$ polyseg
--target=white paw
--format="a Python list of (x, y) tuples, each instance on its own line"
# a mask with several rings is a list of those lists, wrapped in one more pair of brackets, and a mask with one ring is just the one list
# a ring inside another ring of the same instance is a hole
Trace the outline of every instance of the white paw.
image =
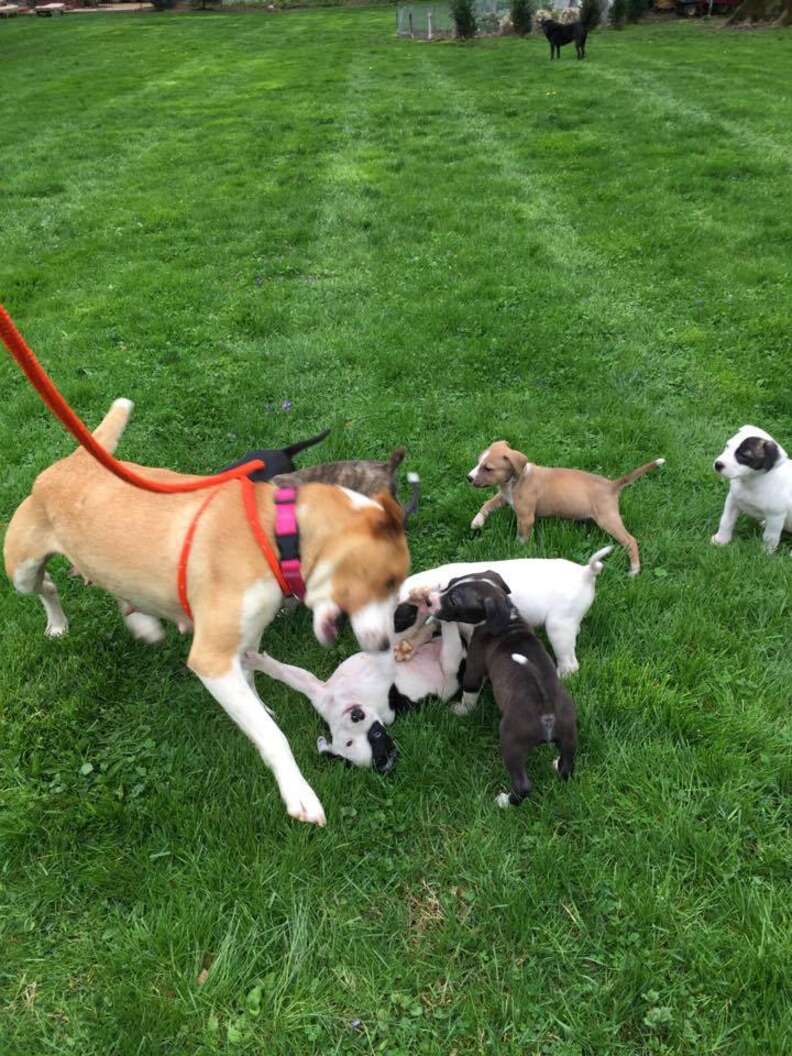
[(164, 639), (165, 633), (159, 620), (155, 617), (139, 612), (133, 612), (125, 617), (125, 623), (132, 637), (151, 645), (157, 644)]
[(485, 518), (479, 513), (473, 519), (470, 526), (472, 530), (477, 530), (483, 527), (485, 522)]
[(326, 825), (326, 817), (320, 801), (307, 782), (303, 781), (287, 791), (284, 790), (283, 796), (287, 811), (292, 818), (304, 822), (318, 825), (322, 827)]
[(640, 566), (636, 567), (631, 567), (629, 571), (629, 576), (633, 577), (637, 576), (640, 572)]
[(579, 669), (579, 664), (575, 661), (571, 662), (563, 662), (558, 665), (557, 671), (559, 678), (563, 679), (575, 674)]
[(714, 545), (723, 546), (727, 545), (731, 541), (730, 537), (722, 536), (718, 532), (711, 537), (710, 542)]
[(68, 624), (67, 620), (62, 622), (48, 622), (45, 631), (45, 636), (52, 638), (57, 638), (66, 635), (68, 631)]
[(511, 805), (509, 793), (503, 792), (496, 796), (495, 801), (497, 806), (502, 809), (507, 809)]
[(552, 761), (553, 768), (558, 772), (559, 766), (560, 757), (555, 757)]

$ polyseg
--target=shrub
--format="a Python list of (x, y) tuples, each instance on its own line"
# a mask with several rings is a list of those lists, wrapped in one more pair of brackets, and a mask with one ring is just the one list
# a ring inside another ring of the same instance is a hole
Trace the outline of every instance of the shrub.
[(530, 33), (532, 28), (532, 13), (531, 0), (511, 0), (511, 22), (515, 33), (519, 35), (524, 36)]
[(170, 8), (173, 6), (174, 0), (151, 0), (152, 5), (155, 11), (162, 11)]
[(600, 0), (582, 0), (580, 11), (580, 17), (581, 21), (587, 30), (592, 30), (600, 23), (602, 14), (600, 4)]
[(627, 17), (630, 22), (636, 22), (640, 20), (648, 10), (648, 0), (626, 0), (626, 9)]
[(464, 39), (472, 39), (477, 33), (477, 23), (473, 7), (473, 0), (451, 0), (450, 11), (454, 24), (456, 37)]
[(627, 0), (613, 0), (608, 13), (608, 18), (612, 27), (617, 29), (623, 26), (625, 19), (627, 7)]

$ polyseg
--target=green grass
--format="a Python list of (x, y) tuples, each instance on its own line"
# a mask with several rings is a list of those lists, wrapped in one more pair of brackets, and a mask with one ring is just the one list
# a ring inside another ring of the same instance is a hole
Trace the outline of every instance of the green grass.
[[(77, 17), (0, 23), (4, 104), (0, 118), (1, 297), (73, 405), (92, 423), (119, 394), (138, 403), (121, 452), (131, 459), (206, 473), (254, 445), (282, 443), (333, 425), (321, 457), (378, 457), (405, 443), (426, 495), (410, 536), (414, 568), (454, 559), (519, 556), (512, 515), (497, 513), (479, 539), (467, 527), (481, 500), (463, 477), (486, 442), (504, 435), (536, 460), (617, 474), (660, 454), (668, 464), (623, 494), (622, 513), (642, 545), (643, 575), (631, 581), (623, 553), (610, 558), (578, 647), (583, 669), (570, 683), (581, 714), (578, 774), (567, 787), (555, 781), (544, 751), (529, 761), (536, 793), (519, 811), (499, 812), (492, 801), (504, 784), (492, 699), (463, 721), (434, 704), (396, 725), (403, 760), (391, 780), (326, 764), (313, 750), (319, 723), (305, 701), (275, 684), (260, 683), (330, 819), (322, 832), (290, 822), (256, 753), (185, 669), (186, 642), (175, 634), (154, 652), (127, 639), (110, 599), (55, 570), (73, 629), (64, 641), (45, 641), (40, 606), (5, 589), (0, 596), (3, 755), (0, 866), (0, 1051), (4, 1056), (359, 1053), (554, 1056), (778, 1054), (789, 1050), (791, 761), (788, 542), (770, 559), (747, 522), (726, 551), (709, 546), (725, 494), (710, 465), (726, 437), (750, 420), (791, 443), (789, 364), (792, 120), (790, 34), (718, 32), (702, 25), (662, 24), (591, 36), (588, 61), (550, 63), (543, 38), (429, 46), (394, 40), (392, 11), (256, 16)], [(0, 521), (6, 522), (39, 471), (71, 446), (8, 359), (0, 359)], [(325, 674), (354, 646), (322, 652), (304, 611), (269, 628), (267, 650)], [(584, 559), (606, 539), (593, 527), (545, 522), (529, 553)]]

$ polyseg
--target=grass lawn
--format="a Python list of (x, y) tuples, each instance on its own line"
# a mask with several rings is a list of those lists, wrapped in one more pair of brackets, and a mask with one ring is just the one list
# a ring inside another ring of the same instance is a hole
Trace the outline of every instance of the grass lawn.
[[(562, 787), (544, 750), (530, 758), (535, 794), (519, 811), (497, 811), (493, 797), (505, 786), (491, 697), (465, 720), (431, 705), (394, 727), (403, 758), (391, 779), (328, 764), (314, 752), (320, 724), (306, 702), (277, 684), (259, 683), (329, 816), (325, 831), (291, 823), (257, 754), (183, 666), (188, 644), (174, 632), (153, 652), (127, 638), (111, 599), (54, 569), (73, 628), (63, 641), (46, 641), (41, 606), (6, 587), (0, 592), (2, 737), (0, 883), (0, 1051), (4, 1056), (360, 1053), (554, 1056), (777, 1054), (789, 1051), (790, 1002), (790, 543), (766, 557), (757, 524), (743, 523), (731, 548), (710, 547), (725, 493), (710, 464), (735, 428), (751, 420), (790, 444), (792, 33), (731, 33), (678, 22), (592, 35), (587, 62), (549, 62), (545, 39), (415, 45), (393, 38), (393, 12), (374, 10), (276, 16), (88, 16), (0, 23), (4, 104), (0, 118), (0, 291), (4, 302), (75, 408), (94, 423), (118, 394), (138, 404), (120, 453), (141, 462), (207, 473), (253, 446), (276, 445), (332, 425), (332, 437), (310, 458), (379, 457), (405, 443), (425, 494), (410, 536), (414, 568), (453, 559), (520, 556), (512, 514), (499, 512), (476, 539), (468, 526), (482, 499), (463, 477), (487, 442), (503, 435), (537, 461), (618, 474), (661, 454), (668, 464), (623, 493), (622, 514), (642, 545), (643, 574), (630, 580), (624, 553), (610, 557), (578, 646), (582, 669), (569, 683), (579, 707), (581, 748), (575, 780)], [(0, 520), (4, 525), (39, 471), (71, 446), (5, 355), (0, 358)], [(354, 644), (323, 652), (304, 612), (277, 620), (264, 639), (271, 654), (327, 675)], [(545, 522), (527, 553), (585, 559), (607, 540), (595, 527)]]

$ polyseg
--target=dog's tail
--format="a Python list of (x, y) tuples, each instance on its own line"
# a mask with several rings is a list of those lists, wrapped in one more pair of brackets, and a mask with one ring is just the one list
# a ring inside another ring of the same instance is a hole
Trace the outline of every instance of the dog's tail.
[(327, 437), (332, 430), (328, 428), (312, 438), (297, 442), (289, 446), (284, 449), (286, 453), (290, 458), (311, 446), (316, 445)]
[(631, 484), (642, 476), (665, 463), (665, 458), (658, 458), (637, 468), (620, 478), (611, 482), (614, 490), (618, 491)]
[(420, 478), (418, 474), (414, 472), (409, 472), (407, 478), (410, 488), (410, 497), (407, 503), (403, 508), (404, 522), (406, 526), (410, 516), (417, 512), (420, 498)]
[(93, 431), (93, 435), (100, 444), (111, 454), (115, 452), (117, 445), (123, 434), (134, 406), (131, 400), (124, 398), (118, 398), (114, 402), (98, 427)]
[(397, 447), (392, 453), (386, 464), (386, 468), (390, 475), (393, 475), (406, 456), (406, 449), (403, 447)]
[(601, 549), (594, 553), (587, 563), (586, 568), (586, 573), (593, 579), (597, 577), (604, 567), (602, 559), (611, 553), (614, 548), (611, 544)]

